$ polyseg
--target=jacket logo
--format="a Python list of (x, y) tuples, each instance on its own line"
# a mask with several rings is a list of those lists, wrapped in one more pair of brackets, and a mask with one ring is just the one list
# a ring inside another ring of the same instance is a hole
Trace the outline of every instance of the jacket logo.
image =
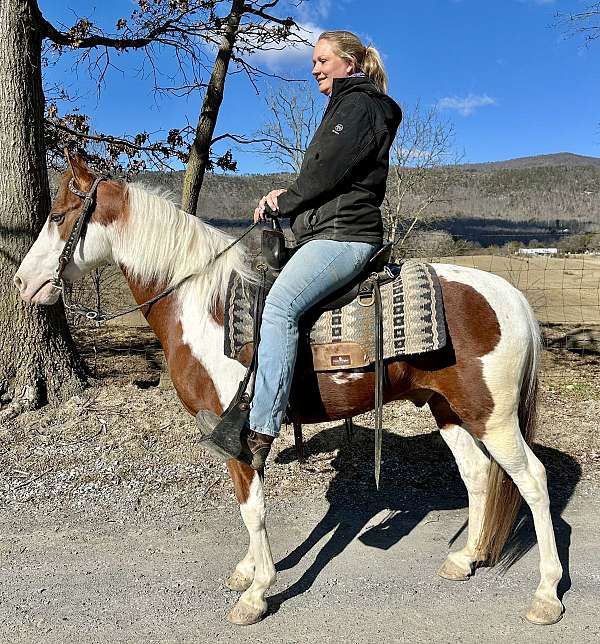
[(344, 127), (343, 124), (340, 123), (336, 125), (332, 131), (333, 133), (337, 134), (341, 133)]

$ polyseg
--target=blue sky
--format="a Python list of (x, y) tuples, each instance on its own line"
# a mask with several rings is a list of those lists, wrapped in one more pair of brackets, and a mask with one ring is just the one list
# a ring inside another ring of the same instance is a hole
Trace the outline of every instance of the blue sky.
[[(600, 41), (587, 47), (580, 38), (568, 38), (554, 25), (556, 12), (576, 11), (586, 4), (580, 0), (421, 0), (417, 2), (398, 0), (308, 0), (291, 15), (315, 33), (328, 29), (350, 29), (381, 50), (390, 80), (389, 93), (407, 110), (419, 100), (424, 107), (438, 105), (442, 115), (452, 120), (456, 130), (456, 142), (466, 162), (480, 162), (565, 151), (600, 157)], [(114, 60), (122, 71), (110, 70), (105, 89), (99, 98), (83, 69), (77, 77), (67, 60), (47, 72), (49, 79), (63, 82), (77, 95), (98, 129), (118, 135), (143, 130), (154, 131), (196, 122), (202, 97), (174, 98), (153, 98), (150, 81), (135, 75), (136, 54), (126, 54)], [(231, 132), (250, 135), (265, 121), (264, 95), (258, 95), (242, 73), (229, 78), (216, 133)], [(131, 0), (38, 0), (43, 13), (51, 22), (71, 24), (76, 16), (86, 16), (111, 30), (116, 18), (135, 8)], [(272, 53), (259, 61), (267, 70), (310, 80), (311, 50)], [(277, 170), (261, 156), (235, 149), (240, 172), (266, 172)], [(166, 67), (170, 62), (166, 58), (160, 62)]]

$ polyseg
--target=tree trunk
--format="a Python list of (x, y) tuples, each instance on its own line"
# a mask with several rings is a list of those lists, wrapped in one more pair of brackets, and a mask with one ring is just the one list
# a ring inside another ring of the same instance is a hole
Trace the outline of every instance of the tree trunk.
[(61, 401), (81, 389), (86, 382), (84, 365), (78, 355), (67, 325), (62, 304), (51, 307), (36, 307), (23, 304), (12, 281), (15, 271), (43, 225), (50, 209), (50, 199), (43, 134), (44, 100), (41, 75), (41, 47), (43, 34), (36, 0), (1, 0), (0, 5), (0, 153), (0, 395), (3, 403), (12, 402), (0, 412), (0, 421), (25, 410), (49, 402)]
[(219, 111), (223, 98), (226, 77), (241, 19), (244, 12), (244, 0), (233, 0), (232, 8), (227, 20), (224, 36), (220, 45), (202, 107), (183, 182), (182, 209), (195, 215), (202, 184), (209, 158), (211, 144)]

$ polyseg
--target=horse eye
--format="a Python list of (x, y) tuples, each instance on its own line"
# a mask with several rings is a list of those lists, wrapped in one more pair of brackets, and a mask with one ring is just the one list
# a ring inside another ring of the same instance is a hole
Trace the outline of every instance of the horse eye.
[(60, 225), (64, 220), (65, 218), (65, 214), (63, 213), (55, 213), (50, 215), (50, 219), (51, 221)]

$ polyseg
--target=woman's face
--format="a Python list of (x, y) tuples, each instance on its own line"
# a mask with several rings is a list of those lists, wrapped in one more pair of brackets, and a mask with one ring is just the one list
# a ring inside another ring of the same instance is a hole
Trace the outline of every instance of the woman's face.
[(325, 39), (321, 39), (316, 44), (313, 54), (313, 66), (312, 73), (319, 85), (319, 91), (329, 96), (332, 90), (333, 79), (347, 77), (353, 73), (353, 64), (335, 54), (331, 43)]

